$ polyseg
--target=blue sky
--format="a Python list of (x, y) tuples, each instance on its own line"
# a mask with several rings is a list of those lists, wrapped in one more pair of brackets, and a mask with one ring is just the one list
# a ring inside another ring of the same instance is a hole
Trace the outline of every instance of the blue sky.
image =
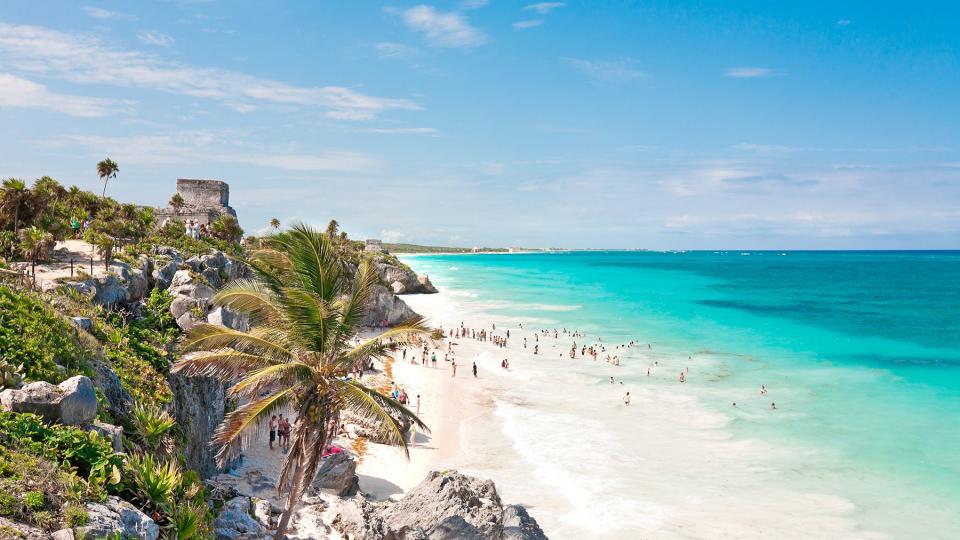
[(10, 0), (0, 11), (0, 176), (50, 177), (96, 190), (95, 162), (110, 155), (121, 167), (108, 191), (117, 198), (148, 204), (165, 204), (178, 177), (219, 178), (230, 182), (232, 202), (249, 232), (263, 228), (270, 217), (323, 224), (334, 216), (355, 237), (452, 245), (690, 248), (960, 248), (960, 4), (953, 2), (614, 2), (519, 2), (470, 0), (443, 3), (198, 1), (68, 2)]

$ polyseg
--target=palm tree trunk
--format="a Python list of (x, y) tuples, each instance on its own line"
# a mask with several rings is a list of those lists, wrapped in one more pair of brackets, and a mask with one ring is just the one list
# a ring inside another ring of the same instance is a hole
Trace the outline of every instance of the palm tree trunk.
[(302, 493), (303, 478), (305, 471), (305, 466), (301, 461), (297, 466), (291, 487), (285, 505), (284, 511), (280, 518), (276, 532), (274, 536), (274, 540), (283, 540), (285, 533), (293, 512), (299, 500)]
[(14, 230), (15, 236), (18, 236), (19, 210), (19, 206), (20, 208), (21, 201), (18, 199), (16, 208), (15, 209)]
[(104, 184), (103, 187), (102, 194), (101, 198), (105, 198), (105, 193), (107, 185), (108, 180), (105, 176), (104, 180)]

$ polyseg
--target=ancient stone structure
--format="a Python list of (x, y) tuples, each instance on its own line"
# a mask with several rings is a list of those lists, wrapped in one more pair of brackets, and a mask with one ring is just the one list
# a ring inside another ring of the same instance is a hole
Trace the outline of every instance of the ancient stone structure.
[(381, 253), (386, 251), (383, 246), (381, 240), (377, 239), (367, 239), (365, 242), (365, 252)]
[(187, 222), (191, 221), (208, 225), (222, 215), (230, 215), (236, 217), (236, 212), (229, 204), (229, 184), (220, 180), (188, 179), (177, 179), (177, 192), (182, 198), (185, 204), (179, 210), (169, 207), (156, 209), (157, 222), (161, 224), (170, 218)]

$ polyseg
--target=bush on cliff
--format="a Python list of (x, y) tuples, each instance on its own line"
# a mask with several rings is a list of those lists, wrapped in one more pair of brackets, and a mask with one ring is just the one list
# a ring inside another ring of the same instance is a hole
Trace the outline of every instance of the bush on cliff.
[[(58, 383), (73, 375), (88, 372), (89, 366), (87, 361), (93, 352), (78, 337), (75, 328), (35, 294), (17, 291), (0, 284), (0, 357), (13, 365), (23, 365), (24, 375), (27, 380), (41, 380)], [(66, 370), (58, 369), (58, 364)]]

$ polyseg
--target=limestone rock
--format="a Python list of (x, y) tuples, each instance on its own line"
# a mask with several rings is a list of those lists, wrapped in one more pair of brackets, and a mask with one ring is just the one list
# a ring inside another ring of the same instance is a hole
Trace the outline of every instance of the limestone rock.
[(154, 283), (154, 287), (160, 290), (166, 290), (170, 285), (176, 272), (178, 271), (180, 261), (179, 257), (168, 261), (158, 266), (153, 270), (152, 275)]
[(434, 294), (438, 292), (438, 291), (433, 285), (430, 281), (428, 276), (426, 274), (422, 275), (417, 275), (417, 280), (420, 287), (420, 294)]
[(215, 250), (200, 258), (202, 268), (207, 269), (221, 269), (225, 267), (227, 263), (227, 259), (223, 252)]
[(391, 288), (394, 294), (404, 294), (406, 291), (406, 287), (402, 281), (397, 280), (391, 283)]
[(213, 525), (215, 535), (218, 540), (222, 539), (257, 538), (263, 537), (267, 532), (261, 524), (250, 515), (251, 507), (251, 499), (240, 495), (226, 502), (221, 512), (215, 519)]
[(275, 525), (272, 518), (273, 514), (274, 514), (272, 506), (269, 500), (263, 499), (257, 499), (253, 504), (253, 513), (258, 522), (265, 527), (271, 527)]
[(26, 524), (16, 522), (0, 517), (0, 538), (6, 539), (9, 538), (14, 538), (18, 540), (45, 540), (50, 537), (46, 532)]
[(110, 306), (121, 304), (126, 304), (129, 300), (129, 293), (117, 275), (112, 275), (86, 280), (94, 294), (92, 301), (95, 305)]
[(87, 332), (91, 332), (93, 328), (93, 322), (91, 318), (87, 317), (71, 317), (71, 321), (76, 328), (83, 331)]
[(93, 370), (93, 380), (95, 387), (99, 389), (106, 399), (108, 406), (108, 412), (115, 418), (122, 418), (128, 415), (134, 399), (124, 387), (115, 371), (107, 364), (97, 359), (91, 360), (91, 366)]
[(503, 506), (492, 480), (482, 480), (464, 475), (456, 471), (433, 471), (415, 488), (409, 492), (397, 503), (373, 510), (363, 508), (359, 513), (363, 523), (361, 538), (427, 539), (431, 540), (476, 539), (545, 540), (545, 536), (535, 520), (520, 507)]
[(88, 538), (114, 537), (118, 532), (122, 538), (127, 538), (143, 540), (156, 540), (159, 535), (159, 526), (148, 516), (130, 503), (115, 496), (110, 496), (105, 503), (87, 503), (88, 518), (88, 524), (75, 530)]
[(184, 261), (194, 272), (199, 272), (201, 269), (201, 262), (199, 256), (194, 256)]
[(56, 386), (44, 381), (33, 382), (18, 389), (10, 389), (0, 392), (0, 403), (5, 410), (21, 413), (32, 413), (40, 415), (49, 422), (76, 425), (84, 425), (89, 423), (95, 418), (97, 410), (97, 400), (94, 386), (91, 380), (85, 376), (75, 376)]
[(204, 479), (212, 477), (218, 472), (214, 457), (215, 453), (208, 444), (216, 428), (224, 418), (226, 403), (226, 387), (220, 380), (206, 377), (188, 377), (181, 373), (171, 373), (168, 379), (173, 396), (174, 416), (183, 432), (185, 465), (189, 468), (197, 470)]
[(415, 312), (401, 299), (397, 297), (388, 289), (382, 285), (374, 285), (370, 300), (367, 307), (365, 322), (366, 326), (383, 326), (385, 320), (387, 326), (392, 326), (415, 315)]
[(355, 494), (359, 487), (359, 480), (356, 473), (357, 464), (355, 459), (347, 452), (342, 452), (332, 454), (323, 459), (312, 485), (314, 488), (330, 492), (340, 496), (346, 496)]
[(207, 316), (207, 323), (214, 324), (241, 331), (247, 331), (251, 328), (248, 319), (245, 315), (234, 312), (228, 308), (220, 307), (215, 307)]
[(219, 269), (214, 267), (208, 267), (201, 272), (202, 277), (208, 282), (211, 287), (215, 289), (219, 289), (223, 284), (220, 275)]
[(123, 443), (122, 438), (123, 432), (123, 428), (110, 424), (104, 423), (96, 420), (94, 423), (89, 425), (84, 428), (85, 431), (90, 431), (98, 433), (101, 436), (111, 441), (114, 452), (123, 452)]
[(73, 529), (68, 528), (59, 530), (51, 534), (50, 538), (53, 540), (77, 540)]

